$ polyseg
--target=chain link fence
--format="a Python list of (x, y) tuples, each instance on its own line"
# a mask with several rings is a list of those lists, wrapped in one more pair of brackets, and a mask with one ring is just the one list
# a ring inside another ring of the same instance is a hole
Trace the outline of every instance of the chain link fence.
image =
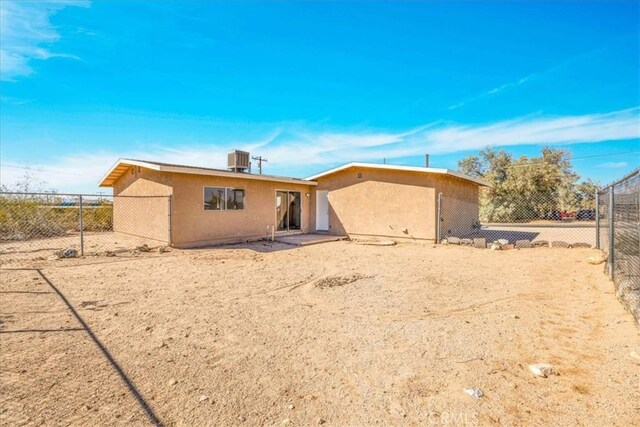
[(617, 296), (635, 317), (636, 321), (640, 324), (640, 168), (629, 175), (598, 192), (598, 243), (598, 247), (606, 253), (607, 257), (606, 271), (615, 284)]
[(470, 239), (484, 239), (487, 248), (494, 243), (499, 244), (501, 248), (540, 246), (573, 247), (593, 247), (596, 243), (596, 208), (595, 193), (592, 198), (568, 205), (563, 203), (561, 195), (554, 193), (525, 198), (506, 198), (492, 197), (488, 194), (481, 193), (479, 200), (461, 199), (439, 195), (438, 206), (439, 226), (437, 232), (438, 241), (457, 242), (462, 239), (463, 243), (471, 244)]
[(109, 254), (132, 250), (145, 244), (150, 247), (170, 244), (171, 202), (170, 196), (109, 196), (90, 194), (18, 193), (11, 192), (0, 192), (0, 261), (35, 259), (73, 255), (78, 256)]

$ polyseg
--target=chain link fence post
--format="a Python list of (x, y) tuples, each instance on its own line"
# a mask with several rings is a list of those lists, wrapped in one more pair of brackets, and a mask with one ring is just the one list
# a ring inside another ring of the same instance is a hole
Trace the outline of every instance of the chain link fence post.
[(614, 193), (614, 187), (612, 184), (609, 188), (608, 207), (609, 235), (608, 262), (609, 272), (609, 276), (612, 281), (614, 278), (614, 265), (615, 261), (614, 254)]
[(168, 246), (172, 246), (172, 195), (169, 195), (168, 198)]
[(80, 256), (84, 256), (84, 234), (83, 213), (83, 196), (79, 194), (79, 221), (80, 243)]
[(595, 240), (595, 247), (596, 249), (600, 249), (600, 221), (599, 194), (599, 190), (596, 190), (595, 195), (595, 216), (596, 226), (595, 233), (596, 231)]
[(442, 211), (442, 193), (438, 193), (437, 204), (437, 213), (436, 234), (436, 243), (439, 244), (441, 239), (441, 233)]

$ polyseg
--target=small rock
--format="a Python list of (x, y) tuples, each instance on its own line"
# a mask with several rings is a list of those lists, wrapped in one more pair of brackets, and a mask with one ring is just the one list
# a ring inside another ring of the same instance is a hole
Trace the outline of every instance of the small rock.
[(510, 242), (506, 239), (499, 239), (494, 242), (504, 246), (505, 245), (506, 245)]
[(531, 243), (531, 241), (525, 239), (523, 240), (516, 240), (515, 244), (515, 248), (520, 249), (531, 248), (533, 247)]
[(286, 425), (291, 424), (291, 420), (287, 418), (288, 419), (284, 419), (281, 424)]
[(316, 420), (317, 424), (321, 425), (325, 423), (326, 422), (323, 418), (319, 418)]
[(440, 243), (440, 244), (444, 245), (448, 245), (449, 243), (448, 239), (442, 239)]
[(511, 317), (515, 319), (519, 319), (520, 317), (518, 315), (512, 314)]
[(469, 388), (464, 388), (464, 392), (470, 396), (472, 397), (479, 398), (483, 396), (484, 395), (482, 391), (478, 388), (473, 387)]
[(639, 353), (635, 351), (631, 351), (630, 354), (631, 357), (636, 359), (640, 361), (640, 353)]
[(162, 341), (158, 343), (157, 348), (162, 348), (167, 346), (166, 342)]
[(473, 246), (476, 248), (482, 249), (486, 249), (487, 245), (486, 239), (484, 238), (474, 238), (473, 241)]
[(246, 418), (243, 416), (239, 416), (238, 419), (238, 421), (242, 422), (246, 421)]
[(163, 253), (168, 251), (167, 246), (161, 246), (159, 247), (158, 247), (157, 251), (162, 254)]
[(142, 244), (144, 245), (138, 246), (137, 245), (136, 250), (142, 252), (149, 252), (149, 248), (147, 244)]
[(590, 256), (588, 260), (589, 264), (596, 265), (602, 264), (603, 263), (607, 261), (607, 257), (602, 253), (599, 254)]
[(286, 407), (290, 410), (292, 410), (296, 407), (292, 404), (290, 404)]
[(177, 380), (175, 378), (171, 378), (168, 383), (170, 385), (168, 386), (173, 386), (177, 384)]
[(447, 238), (448, 244), (454, 244), (459, 245), (460, 243), (460, 238), (454, 237), (449, 237)]
[(57, 258), (74, 258), (78, 256), (78, 251), (74, 248), (66, 248), (66, 249), (59, 251), (55, 252), (53, 256)]
[(551, 246), (552, 247), (554, 247), (569, 248), (570, 246), (567, 242), (563, 241), (552, 241)]
[(209, 398), (209, 397), (205, 395), (201, 395), (198, 400), (200, 401), (198, 402), (203, 402), (208, 400)]
[(498, 243), (492, 243), (490, 247), (490, 250), (501, 250), (503, 246)]
[(572, 248), (591, 248), (591, 244), (583, 242), (578, 242), (576, 243), (571, 244)]
[(112, 251), (107, 250), (105, 253), (105, 256), (110, 257), (115, 257), (116, 255), (116, 253)]
[(536, 364), (529, 365), (529, 369), (533, 374), (535, 376), (545, 378), (552, 375), (558, 375), (554, 368), (549, 364), (543, 363), (538, 363)]

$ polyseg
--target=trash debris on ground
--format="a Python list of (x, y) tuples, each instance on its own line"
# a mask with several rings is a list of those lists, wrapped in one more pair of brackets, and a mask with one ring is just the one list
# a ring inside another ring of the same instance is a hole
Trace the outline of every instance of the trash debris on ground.
[(535, 364), (529, 365), (529, 369), (533, 374), (535, 376), (539, 377), (546, 378), (553, 375), (558, 375), (557, 371), (550, 364), (542, 363)]
[(464, 392), (470, 396), (472, 397), (479, 398), (483, 396), (484, 395), (482, 391), (478, 388), (472, 387), (468, 387), (470, 388), (464, 388)]

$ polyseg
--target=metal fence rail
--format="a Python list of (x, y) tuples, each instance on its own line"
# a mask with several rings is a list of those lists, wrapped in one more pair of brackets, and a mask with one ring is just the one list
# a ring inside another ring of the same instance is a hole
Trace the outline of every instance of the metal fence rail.
[(53, 256), (63, 250), (72, 250), (79, 256), (134, 249), (144, 244), (151, 245), (170, 244), (171, 201), (169, 196), (111, 196), (88, 194), (30, 193), (0, 192), (0, 259), (11, 257), (33, 258), (45, 256)]
[(601, 190), (598, 194), (598, 225), (599, 246), (607, 255), (607, 273), (614, 282), (617, 296), (633, 314), (640, 325), (640, 169), (639, 169), (620, 180)]

